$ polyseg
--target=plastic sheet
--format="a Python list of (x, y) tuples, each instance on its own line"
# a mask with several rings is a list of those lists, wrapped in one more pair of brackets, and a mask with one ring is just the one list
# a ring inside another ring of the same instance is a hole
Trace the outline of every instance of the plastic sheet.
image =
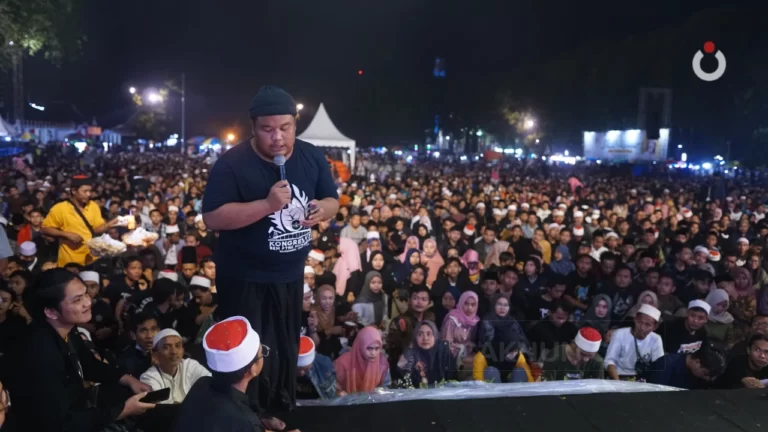
[(666, 386), (643, 383), (606, 380), (574, 380), (572, 381), (494, 384), (477, 381), (446, 383), (439, 388), (427, 389), (378, 389), (374, 392), (353, 394), (326, 401), (318, 400), (305, 400), (299, 401), (299, 406), (344, 406), (377, 403), (395, 402), (424, 399), (443, 400), (493, 398), (588, 394), (597, 393), (627, 393), (673, 391), (680, 391), (681, 389)]

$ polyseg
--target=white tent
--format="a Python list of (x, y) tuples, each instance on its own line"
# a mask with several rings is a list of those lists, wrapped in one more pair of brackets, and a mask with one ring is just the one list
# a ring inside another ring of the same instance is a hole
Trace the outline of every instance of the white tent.
[[(350, 150), (349, 155), (350, 171), (354, 171), (355, 163), (356, 142), (344, 136), (335, 126), (331, 120), (323, 104), (321, 103), (311, 123), (307, 128), (298, 138), (319, 147), (340, 148), (345, 148)], [(346, 154), (344, 154), (345, 161), (346, 163)]]
[(15, 129), (12, 125), (7, 122), (0, 116), (0, 137), (2, 137), (11, 136), (15, 134)]

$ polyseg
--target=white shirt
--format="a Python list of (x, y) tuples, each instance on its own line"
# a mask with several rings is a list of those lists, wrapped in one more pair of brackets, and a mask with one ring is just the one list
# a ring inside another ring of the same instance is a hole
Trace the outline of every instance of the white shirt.
[(641, 357), (651, 362), (656, 360), (664, 355), (662, 337), (655, 333), (650, 333), (644, 340), (637, 340), (637, 348), (635, 345), (635, 339), (631, 332), (631, 328), (622, 328), (614, 331), (604, 359), (604, 366), (606, 369), (611, 365), (615, 366), (617, 373), (621, 376), (632, 376), (636, 375), (635, 366), (637, 359), (637, 352), (639, 351)]
[(600, 262), (600, 257), (602, 253), (609, 251), (610, 250), (605, 247), (601, 247), (600, 249), (596, 250), (592, 247), (590, 252), (589, 255), (597, 261)]
[(174, 266), (178, 264), (177, 248), (177, 244), (173, 244), (169, 246), (164, 263), (166, 265), (170, 266)]
[(164, 404), (178, 404), (182, 403), (186, 395), (190, 390), (195, 382), (202, 377), (211, 376), (210, 372), (195, 360), (191, 359), (183, 359), (179, 367), (175, 376), (171, 376), (161, 371), (159, 367), (153, 366), (141, 375), (140, 381), (151, 386), (153, 391), (160, 390), (164, 388), (171, 388), (171, 395), (169, 399), (159, 403)]

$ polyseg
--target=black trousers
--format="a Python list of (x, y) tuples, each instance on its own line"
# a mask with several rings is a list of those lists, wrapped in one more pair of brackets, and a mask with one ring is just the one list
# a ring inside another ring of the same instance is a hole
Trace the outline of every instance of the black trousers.
[(224, 319), (234, 316), (243, 316), (248, 320), (253, 328), (259, 335), (262, 344), (270, 348), (270, 354), (264, 361), (264, 366), (259, 378), (250, 382), (247, 392), (252, 407), (259, 413), (274, 413), (292, 410), (296, 403), (295, 390), (303, 295), (303, 278), (289, 283), (256, 283), (228, 279), (217, 276), (218, 307), (216, 313), (217, 319)]

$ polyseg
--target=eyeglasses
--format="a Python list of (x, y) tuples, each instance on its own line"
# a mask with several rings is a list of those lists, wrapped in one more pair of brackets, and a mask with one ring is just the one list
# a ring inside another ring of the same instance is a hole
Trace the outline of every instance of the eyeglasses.
[(260, 360), (260, 359), (268, 357), (270, 353), (271, 349), (266, 345), (262, 344), (261, 356), (257, 356), (256, 361)]

